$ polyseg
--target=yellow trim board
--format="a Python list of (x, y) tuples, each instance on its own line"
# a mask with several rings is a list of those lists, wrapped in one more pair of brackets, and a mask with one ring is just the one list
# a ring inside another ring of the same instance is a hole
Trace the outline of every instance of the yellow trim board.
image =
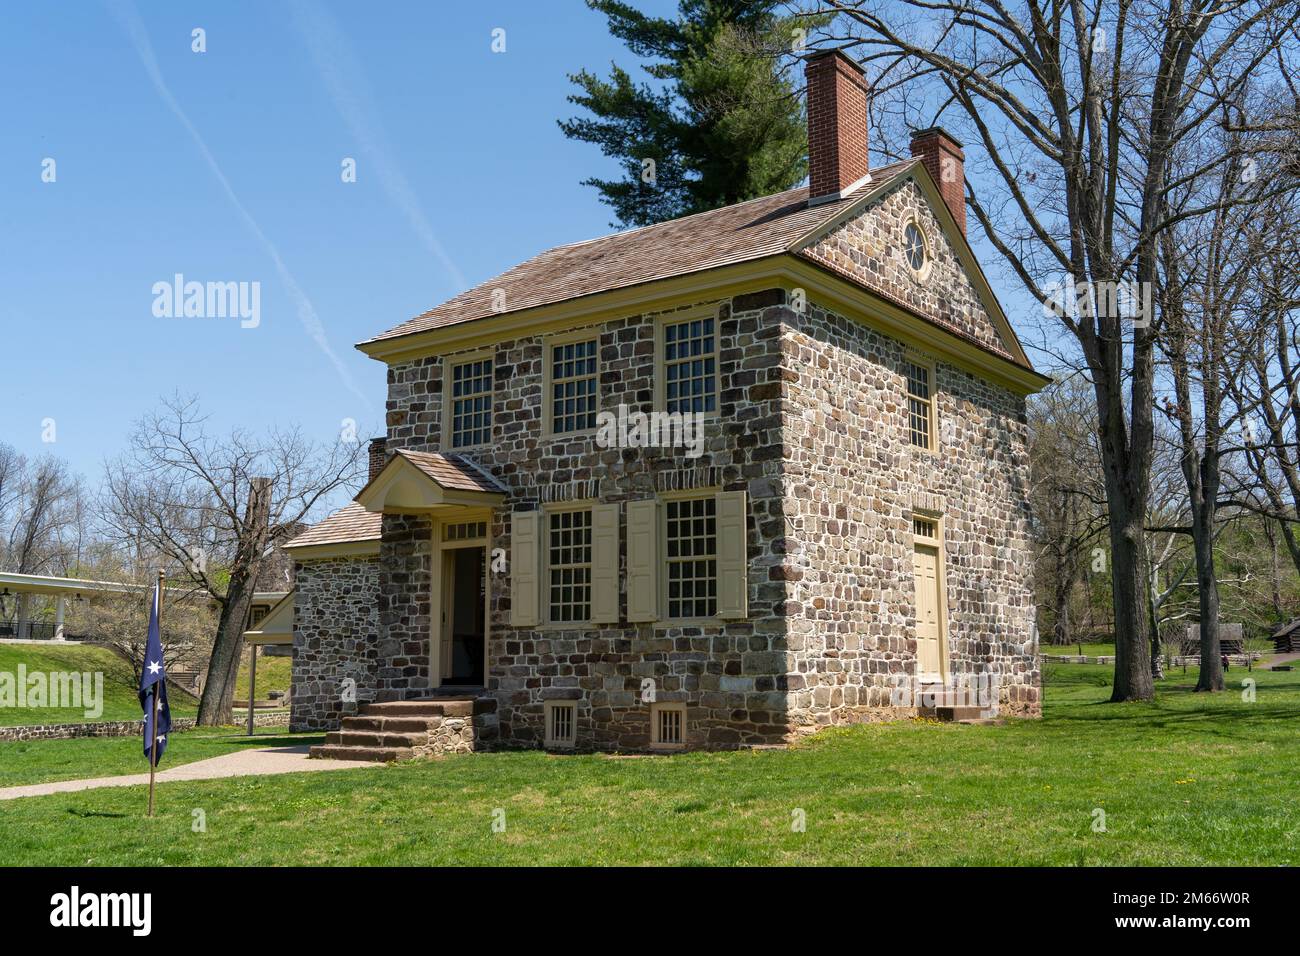
[(291, 551), (295, 561), (305, 561), (344, 557), (378, 556), (380, 548), (380, 538), (357, 541), (338, 542), (307, 545), (285, 546), (284, 550)]
[(469, 321), (383, 341), (361, 343), (356, 348), (373, 358), (391, 364), (463, 349), (486, 347), (520, 334), (541, 335), (645, 312), (658, 312), (690, 305), (699, 305), (776, 287), (800, 287), (825, 298), (820, 302), (897, 339), (1022, 395), (1036, 392), (1053, 380), (1048, 376), (985, 349), (808, 260), (785, 252), (751, 261), (596, 294), (513, 313)]
[(453, 351), (493, 345), (517, 333), (548, 334), (644, 312), (656, 312), (729, 298), (737, 294), (772, 287), (761, 283), (775, 275), (772, 263), (786, 254), (779, 252), (759, 259), (581, 296), (555, 303), (416, 332), (390, 339), (358, 343), (356, 348), (369, 356), (389, 364)]
[(909, 178), (915, 182), (925, 196), (931, 211), (956, 254), (1009, 352), (1026, 365), (1030, 364), (1017, 335), (992, 289), (968, 240), (956, 222), (929, 173), (918, 160), (879, 184), (827, 221), (810, 230), (788, 247), (788, 252), (796, 254), (860, 213), (866, 207)]
[(921, 350), (944, 362), (961, 368), (1022, 395), (1038, 391), (1053, 380), (1049, 377), (981, 348), (964, 338), (946, 330), (812, 262), (787, 256), (786, 272), (790, 281), (809, 292), (809, 299), (842, 311), (847, 315), (896, 339), (906, 346)]

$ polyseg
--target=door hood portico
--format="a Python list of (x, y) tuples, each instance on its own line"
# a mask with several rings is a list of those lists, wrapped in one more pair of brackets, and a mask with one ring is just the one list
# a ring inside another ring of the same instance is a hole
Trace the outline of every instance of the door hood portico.
[(404, 514), (425, 513), (453, 508), (498, 506), (504, 502), (507, 489), (470, 460), (460, 456), (398, 449), (379, 472), (354, 498), (367, 511), (375, 513)]

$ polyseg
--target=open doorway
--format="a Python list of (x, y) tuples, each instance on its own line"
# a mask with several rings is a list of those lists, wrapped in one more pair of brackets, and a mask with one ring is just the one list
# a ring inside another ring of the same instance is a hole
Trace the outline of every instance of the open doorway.
[(442, 552), (441, 650), (441, 685), (484, 687), (485, 642), (486, 564), (487, 549), (481, 546), (444, 548)]

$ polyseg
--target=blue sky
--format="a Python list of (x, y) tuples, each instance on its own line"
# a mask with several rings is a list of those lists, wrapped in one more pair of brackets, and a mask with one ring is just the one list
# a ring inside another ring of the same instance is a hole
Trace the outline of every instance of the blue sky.
[[(564, 139), (555, 120), (573, 115), (566, 75), (583, 67), (605, 73), (612, 58), (629, 67), (636, 61), (580, 1), (388, 4), (383, 7), (334, 2), (230, 3), (88, 2), (14, 5), (0, 40), (0, 373), (3, 383), (0, 439), (31, 455), (53, 450), (96, 485), (104, 458), (121, 451), (133, 421), (172, 391), (197, 394), (217, 429), (296, 424), (320, 440), (334, 440), (344, 419), (355, 419), (366, 433), (381, 430), (385, 369), (351, 347), (550, 246), (607, 233), (612, 215), (581, 179), (614, 171), (594, 146)], [(153, 285), (178, 273), (188, 280), (261, 283), (260, 325), (242, 329), (237, 319), (155, 318)], [(357, 161), (357, 183), (343, 183), (340, 165), (347, 156)], [(206, 53), (191, 51), (195, 27), (206, 31)], [(676, 3), (642, 0), (640, 7), (668, 14)], [(491, 51), (496, 28), (505, 30), (505, 53)], [(46, 158), (55, 160), (55, 182), (41, 181)], [(55, 420), (54, 444), (42, 442), (47, 418)]]
[[(573, 114), (566, 73), (628, 59), (599, 16), (578, 2), (409, 3), (383, 18), (357, 3), (37, 3), (9, 8), (0, 38), (0, 289), (1, 439), (32, 455), (54, 450), (94, 483), (104, 458), (120, 450), (134, 420), (173, 389), (198, 394), (216, 426), (292, 424), (331, 440), (345, 417), (373, 427), (383, 420), (384, 368), (351, 346), (550, 246), (606, 233), (611, 216), (580, 179), (612, 167), (592, 146), (565, 140), (555, 121)], [(244, 330), (237, 320), (155, 318), (152, 286), (178, 273), (197, 281), (260, 281), (261, 325)], [(211, 164), (144, 64), (150, 50), (160, 79), (210, 153)], [(357, 160), (357, 183), (341, 182), (343, 157)], [(206, 30), (207, 52), (191, 51), (193, 28)], [(493, 29), (505, 29), (505, 53), (491, 52)], [(55, 183), (41, 182), (44, 159), (55, 159)], [(46, 418), (55, 419), (55, 443), (42, 442)]]

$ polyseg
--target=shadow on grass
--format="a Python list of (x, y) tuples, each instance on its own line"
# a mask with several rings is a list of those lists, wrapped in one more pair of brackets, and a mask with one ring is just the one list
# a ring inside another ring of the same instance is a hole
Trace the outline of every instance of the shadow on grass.
[[(1193, 674), (1166, 679), (1158, 684), (1154, 701), (1113, 703), (1107, 699), (1063, 701), (1050, 708), (1045, 715), (1055, 723), (1080, 724), (1095, 723), (1133, 728), (1170, 729), (1194, 726), (1198, 731), (1229, 738), (1257, 733), (1259, 729), (1281, 730), (1295, 718), (1297, 697), (1300, 693), (1300, 680), (1271, 681), (1256, 685), (1256, 700), (1250, 703), (1242, 699), (1241, 679), (1259, 673), (1242, 671), (1228, 673), (1225, 691), (1212, 693), (1196, 692)], [(1054, 670), (1045, 674), (1045, 684), (1058, 689), (1108, 687), (1112, 684), (1109, 672), (1095, 670), (1085, 673), (1067, 670)]]

